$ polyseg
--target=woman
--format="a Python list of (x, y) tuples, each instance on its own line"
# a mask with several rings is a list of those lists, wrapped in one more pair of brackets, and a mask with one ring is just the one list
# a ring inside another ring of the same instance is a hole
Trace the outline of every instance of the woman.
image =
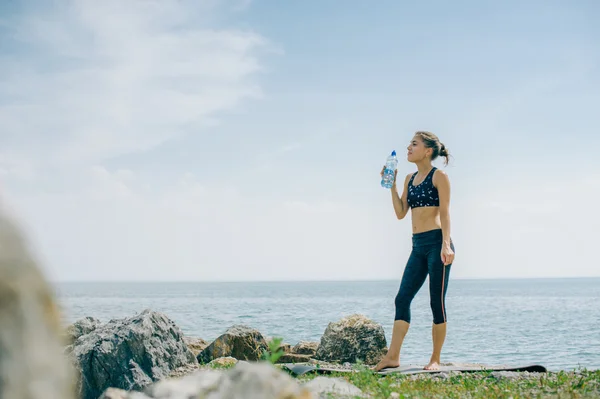
[(405, 177), (401, 196), (398, 195), (395, 178), (391, 191), (394, 210), (398, 219), (403, 219), (411, 207), (412, 227), (412, 251), (404, 271), (398, 294), (395, 299), (395, 318), (390, 346), (386, 355), (373, 369), (377, 371), (387, 368), (399, 367), (400, 351), (411, 320), (410, 306), (413, 299), (424, 283), (427, 276), (429, 276), (430, 303), (433, 316), (432, 336), (433, 340), (433, 352), (429, 363), (424, 369), (431, 370), (438, 370), (440, 365), (440, 356), (446, 333), (446, 319), (445, 298), (451, 265), (454, 259), (454, 246), (450, 236), (450, 217), (449, 213), (450, 191), (450, 182), (446, 173), (432, 166), (432, 161), (441, 156), (445, 158), (445, 165), (448, 164), (449, 152), (439, 140), (437, 136), (429, 132), (419, 131), (414, 136), (408, 148), (407, 160), (417, 165), (418, 171)]

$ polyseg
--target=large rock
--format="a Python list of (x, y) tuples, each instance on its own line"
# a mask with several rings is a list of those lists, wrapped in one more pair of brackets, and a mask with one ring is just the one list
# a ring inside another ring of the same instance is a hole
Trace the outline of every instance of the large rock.
[(360, 389), (344, 379), (340, 378), (334, 378), (319, 376), (304, 384), (304, 387), (311, 391), (320, 399), (336, 398), (339, 399), (343, 398), (351, 399), (360, 398), (365, 396)]
[(300, 342), (293, 347), (292, 346), (291, 353), (302, 355), (308, 355), (313, 356), (315, 355), (319, 345), (319, 342), (314, 342), (300, 341)]
[(324, 377), (319, 377), (311, 382), (302, 384), (279, 369), (266, 362), (250, 362), (240, 361), (233, 368), (226, 370), (201, 370), (181, 378), (164, 380), (151, 385), (141, 392), (128, 392), (117, 389), (107, 389), (101, 399), (169, 399), (192, 398), (215, 399), (288, 399), (345, 398), (364, 397), (364, 395), (358, 388), (341, 379), (328, 379)]
[(160, 382), (146, 390), (146, 394), (153, 398), (167, 399), (199, 397), (210, 399), (236, 399), (240, 398), (257, 399), (273, 399), (277, 398), (296, 399), (310, 399), (314, 398), (309, 390), (304, 388), (294, 379), (280, 370), (265, 362), (250, 363), (246, 362), (238, 362), (234, 367), (226, 371), (206, 370), (198, 372), (177, 381), (166, 381)]
[(72, 367), (63, 354), (65, 327), (62, 322), (63, 318), (54, 288), (43, 272), (44, 266), (40, 265), (28, 239), (19, 226), (6, 212), (5, 197), (0, 202), (0, 399), (75, 399)]
[(82, 336), (90, 333), (96, 329), (97, 327), (101, 325), (101, 321), (93, 317), (87, 317), (80, 319), (75, 322), (67, 327), (65, 335), (66, 343), (69, 345), (73, 344), (78, 338)]
[(315, 354), (315, 358), (324, 361), (345, 363), (343, 362), (355, 363), (359, 361), (369, 365), (376, 364), (381, 358), (385, 354), (386, 342), (384, 331), (382, 326), (370, 320), (364, 316), (355, 314), (344, 318), (338, 322), (329, 324), (325, 331)]
[(80, 373), (78, 388), (80, 397), (84, 399), (96, 399), (109, 387), (131, 390), (139, 390), (160, 379), (166, 378), (172, 371), (187, 364), (196, 362), (194, 355), (186, 345), (181, 330), (165, 314), (147, 310), (138, 315), (130, 318), (114, 320), (98, 327), (88, 334), (81, 336), (67, 352), (72, 358)]
[(198, 354), (197, 359), (199, 362), (204, 364), (221, 357), (232, 357), (239, 360), (255, 361), (261, 359), (263, 352), (268, 349), (267, 342), (261, 333), (257, 330), (244, 325), (234, 325), (214, 341), (206, 348)]

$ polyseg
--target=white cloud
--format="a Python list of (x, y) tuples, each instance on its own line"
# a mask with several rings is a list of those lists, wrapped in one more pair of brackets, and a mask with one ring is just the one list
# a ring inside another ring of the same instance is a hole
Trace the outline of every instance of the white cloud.
[(210, 28), (217, 2), (164, 1), (142, 0), (120, 1), (76, 0), (53, 2), (56, 7), (35, 9), (10, 23), (18, 52), (3, 56), (0, 65), (0, 88), (12, 101), (0, 107), (0, 146), (14, 156), (23, 155), (47, 162), (96, 162), (118, 155), (150, 149), (180, 134), (198, 134), (206, 124), (214, 123), (220, 112), (230, 109), (246, 98), (261, 97), (261, 89), (254, 78), (261, 70), (258, 53), (268, 45), (265, 39), (254, 32)]

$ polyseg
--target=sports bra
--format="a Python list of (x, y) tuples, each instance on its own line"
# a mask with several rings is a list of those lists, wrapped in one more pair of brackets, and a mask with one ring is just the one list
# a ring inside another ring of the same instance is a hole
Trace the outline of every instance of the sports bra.
[(439, 206), (439, 196), (437, 188), (433, 184), (433, 177), (434, 173), (437, 168), (433, 167), (432, 169), (422, 182), (418, 186), (413, 186), (413, 181), (418, 172), (415, 172), (410, 179), (408, 186), (407, 200), (409, 207), (414, 208), (422, 207)]

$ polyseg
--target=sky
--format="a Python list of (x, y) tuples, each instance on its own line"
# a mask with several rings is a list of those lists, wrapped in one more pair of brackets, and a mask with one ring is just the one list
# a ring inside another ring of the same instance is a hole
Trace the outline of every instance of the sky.
[(405, 158), (405, 149), (417, 129), (436, 133), (452, 154), (450, 166), (435, 162), (448, 173), (451, 183), (451, 233), (457, 251), (451, 278), (599, 277), (598, 259), (600, 175), (600, 138), (598, 108), (600, 101), (600, 4), (594, 1), (440, 1), (407, 2), (235, 0), (93, 0), (13, 1), (0, 3), (0, 202), (21, 224), (44, 271), (53, 281), (146, 281), (399, 280), (411, 250), (411, 221), (395, 219), (390, 193), (380, 186), (379, 172), (391, 149), (400, 152), (399, 176), (416, 170)]

